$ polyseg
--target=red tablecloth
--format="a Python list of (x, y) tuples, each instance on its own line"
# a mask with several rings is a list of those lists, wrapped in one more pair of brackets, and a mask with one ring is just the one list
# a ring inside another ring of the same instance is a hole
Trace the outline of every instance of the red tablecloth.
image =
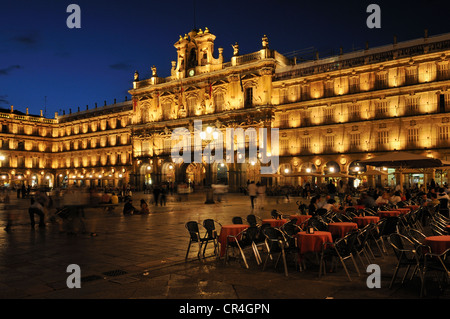
[(380, 217), (376, 216), (361, 216), (357, 217), (354, 217), (353, 220), (358, 226), (360, 228), (362, 228), (367, 225), (371, 223), (377, 223), (380, 219)]
[(312, 234), (309, 234), (304, 231), (297, 233), (297, 241), (299, 250), (299, 254), (301, 255), (308, 252), (321, 252), (323, 244), (326, 242), (333, 242), (332, 235), (330, 232), (322, 231), (316, 231)]
[(378, 211), (377, 213), (380, 218), (393, 217), (398, 216), (402, 213), (401, 212), (394, 210), (392, 211)]
[(220, 250), (220, 256), (223, 257), (225, 253), (227, 241), (227, 236), (232, 235), (234, 236), (238, 234), (242, 231), (249, 227), (249, 225), (241, 224), (234, 224), (230, 225), (224, 225), (221, 227), (221, 231), (219, 236)]
[(295, 218), (297, 219), (297, 223), (295, 224), (300, 225), (308, 219), (312, 217), (311, 215), (292, 215), (291, 214), (290, 219), (294, 219)]
[(448, 233), (450, 233), (450, 225), (447, 225), (445, 229), (447, 232)]
[(363, 205), (355, 205), (353, 206), (345, 206), (344, 210), (348, 208), (355, 208), (357, 210), (362, 210), (366, 207)]
[(440, 254), (444, 252), (446, 250), (450, 248), (450, 235), (445, 235), (441, 236), (430, 236), (425, 238), (424, 243), (426, 245), (430, 247), (431, 248), (431, 252), (435, 254)]
[(394, 210), (401, 212), (399, 213), (405, 214), (409, 213), (411, 210), (410, 208), (398, 208)]
[(419, 208), (421, 206), (417, 205), (406, 205), (403, 207), (407, 208), (411, 208), (409, 209), (415, 210)]
[(337, 222), (335, 223), (329, 223), (328, 226), (328, 230), (334, 237), (338, 237), (340, 238), (344, 237), (347, 233), (358, 228), (358, 227), (357, 223), (347, 222)]
[(263, 224), (267, 224), (266, 223), (271, 225), (271, 227), (278, 228), (276, 227), (280, 227), (288, 221), (285, 219), (265, 219), (261, 221)]

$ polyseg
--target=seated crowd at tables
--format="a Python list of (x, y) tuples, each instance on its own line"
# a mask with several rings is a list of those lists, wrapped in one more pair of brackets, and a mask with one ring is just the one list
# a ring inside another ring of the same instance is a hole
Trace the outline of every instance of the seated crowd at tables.
[(450, 201), (450, 187), (446, 184), (441, 186), (434, 184), (429, 184), (426, 192), (424, 187), (414, 187), (410, 189), (403, 189), (398, 186), (394, 189), (387, 189), (382, 187), (378, 187), (374, 189), (370, 188), (364, 191), (352, 193), (348, 192), (342, 196), (342, 194), (331, 193), (323, 190), (315, 193), (309, 201), (308, 205), (304, 205), (298, 208), (305, 214), (313, 215), (320, 209), (324, 209), (328, 211), (339, 212), (344, 211), (346, 207), (358, 206), (362, 206), (367, 209), (377, 210), (382, 207), (400, 207), (405, 201), (412, 201), (421, 206), (430, 206), (441, 205), (443, 209), (447, 209)]

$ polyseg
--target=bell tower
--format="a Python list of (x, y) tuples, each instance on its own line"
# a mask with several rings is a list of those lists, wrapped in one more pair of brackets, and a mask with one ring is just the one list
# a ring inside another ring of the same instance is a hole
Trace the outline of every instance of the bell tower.
[(205, 30), (199, 29), (195, 29), (184, 35), (184, 37), (180, 36), (179, 40), (174, 45), (177, 50), (177, 60), (174, 72), (177, 76), (177, 78), (183, 78), (195, 76), (195, 75), (211, 71), (211, 65), (216, 65), (223, 62), (222, 50), (219, 48), (219, 58), (215, 60), (213, 56), (214, 48), (214, 43), (216, 36), (210, 33), (209, 29), (205, 27)]

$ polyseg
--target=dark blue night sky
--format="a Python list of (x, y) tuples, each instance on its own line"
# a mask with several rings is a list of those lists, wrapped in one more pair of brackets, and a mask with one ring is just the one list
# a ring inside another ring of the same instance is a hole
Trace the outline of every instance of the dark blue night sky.
[[(423, 37), (425, 27), (429, 30), (429, 36), (450, 32), (449, 8), (448, 1), (364, 1), (267, 1), (239, 0), (213, 1), (187, 0), (144, 1), (140, 0), (116, 1), (55, 0), (51, 1), (28, 0), (6, 1), (0, 2), (0, 108), (9, 108), (13, 104), (15, 109), (24, 112), (26, 107), (34, 114), (39, 114), (39, 110), (46, 110), (46, 117), (53, 117), (55, 112), (80, 109), (93, 108), (96, 101), (100, 107), (106, 101), (110, 105), (116, 97), (118, 102), (125, 99), (132, 84), (134, 70), (138, 70), (142, 79), (150, 76), (152, 64), (157, 67), (159, 76), (170, 76), (171, 61), (176, 59), (176, 51), (173, 45), (178, 38), (194, 28), (208, 27), (217, 37), (215, 43), (215, 57), (218, 47), (223, 47), (226, 61), (232, 56), (232, 44), (238, 41), (241, 54), (250, 53), (260, 49), (262, 36), (267, 33), (270, 48), (285, 53), (312, 47), (324, 52), (332, 50), (337, 53), (340, 46), (346, 52), (356, 49), (363, 49), (367, 40), (371, 47), (392, 43), (394, 34), (401, 41)], [(371, 2), (381, 6), (381, 29), (369, 29), (366, 25), (367, 14), (366, 9)], [(67, 14), (66, 9), (71, 2), (81, 7), (81, 29), (69, 29), (66, 25)]]

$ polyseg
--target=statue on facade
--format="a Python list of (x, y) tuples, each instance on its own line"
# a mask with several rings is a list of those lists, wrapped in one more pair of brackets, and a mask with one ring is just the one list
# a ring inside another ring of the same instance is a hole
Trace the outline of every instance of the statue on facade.
[(152, 77), (157, 77), (157, 68), (153, 65), (151, 69), (152, 71)]
[(268, 38), (265, 34), (262, 39), (262, 45), (263, 49), (269, 48), (268, 47), (269, 43)]
[(233, 45), (232, 44), (233, 50), (233, 56), (238, 56), (239, 54), (239, 46), (237, 42)]
[(178, 112), (178, 116), (179, 118), (183, 118), (186, 117), (186, 111), (183, 104), (181, 104)]
[(139, 81), (139, 74), (137, 70), (136, 70), (134, 74), (134, 81)]

